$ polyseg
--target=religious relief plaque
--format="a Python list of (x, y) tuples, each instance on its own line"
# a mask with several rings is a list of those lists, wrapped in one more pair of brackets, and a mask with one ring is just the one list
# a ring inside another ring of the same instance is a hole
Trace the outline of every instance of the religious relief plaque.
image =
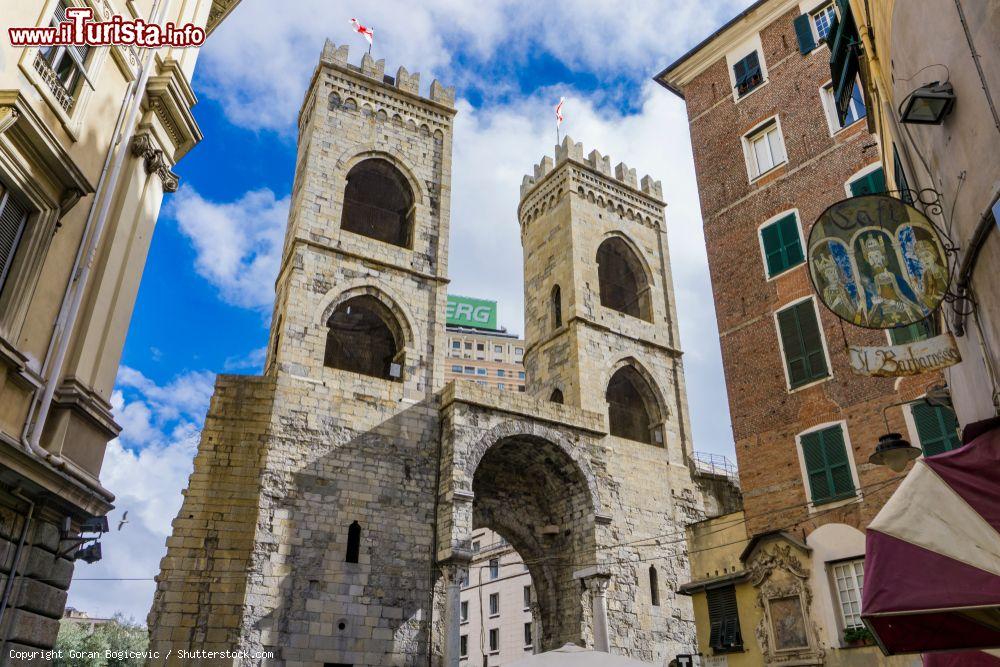
[(775, 650), (780, 651), (794, 649), (809, 648), (809, 643), (806, 628), (806, 621), (802, 611), (801, 598), (797, 595), (768, 600), (768, 605)]
[(841, 319), (861, 327), (879, 329), (902, 327), (924, 320), (941, 305), (950, 283), (947, 258), (937, 230), (923, 213), (895, 198), (883, 195), (869, 195), (843, 200), (828, 208), (811, 228), (808, 244), (808, 261), (811, 280), (822, 302)]

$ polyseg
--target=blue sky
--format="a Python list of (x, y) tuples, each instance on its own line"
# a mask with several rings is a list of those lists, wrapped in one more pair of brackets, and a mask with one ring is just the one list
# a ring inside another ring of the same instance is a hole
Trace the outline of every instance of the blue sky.
[[(347, 24), (351, 15), (376, 28), (375, 57), (385, 58), (387, 74), (401, 65), (421, 73), (424, 94), (434, 76), (457, 88), (459, 114), (455, 121), (450, 275), (452, 292), (498, 299), (501, 323), (516, 332), (523, 332), (521, 254), (515, 211), (521, 178), (555, 143), (552, 108), (561, 95), (566, 97), (564, 132), (585, 145), (663, 181), (695, 448), (732, 456), (732, 440), (685, 113), (682, 102), (652, 82), (650, 77), (745, 7), (750, 0), (574, 1), (543, 3), (519, 0), (354, 3), (304, 0), (293, 3), (245, 0), (202, 49), (194, 82), (199, 101), (194, 112), (206, 138), (176, 166), (183, 188), (166, 199), (152, 242), (112, 402), (124, 432), (109, 447), (101, 481), (119, 496), (112, 524), (129, 509), (129, 524), (105, 537), (103, 562), (78, 566), (68, 604), (95, 614), (127, 613), (144, 622), (170, 522), (178, 510), (216, 372), (260, 373), (294, 166), (296, 113), (325, 38), (351, 45), (351, 60), (358, 63), (366, 45)], [(497, 267), (487, 274), (480, 269), (485, 256)]]

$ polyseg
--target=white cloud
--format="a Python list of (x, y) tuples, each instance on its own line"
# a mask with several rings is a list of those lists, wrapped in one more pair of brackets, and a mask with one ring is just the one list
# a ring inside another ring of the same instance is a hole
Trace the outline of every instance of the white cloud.
[(243, 370), (248, 370), (256, 372), (262, 371), (267, 352), (267, 347), (260, 347), (243, 356), (233, 356), (226, 359), (224, 363), (224, 370), (228, 371)]
[(224, 203), (210, 202), (203, 198), (191, 186), (185, 186), (170, 200), (168, 212), (175, 218), (182, 233), (189, 238), (197, 254), (195, 262), (196, 271), (218, 289), (223, 300), (235, 306), (270, 310), (274, 295), (273, 281), (277, 273), (289, 202), (288, 198), (277, 199), (272, 191), (266, 188), (248, 192), (236, 201)]
[(471, 60), (511, 69), (543, 54), (573, 70), (594, 73), (600, 78), (644, 80), (749, 4), (752, 0), (730, 0), (708, 3), (691, 0), (623, 0), (611, 3), (601, 0), (562, 0), (553, 3), (534, 0), (496, 0), (473, 3), (456, 0), (426, 0), (420, 4), (401, 0), (386, 0), (376, 3), (330, 3), (326, 0), (299, 0), (292, 2), (245, 0), (208, 41), (199, 64), (205, 94), (220, 102), (229, 118), (237, 125), (256, 130), (274, 130), (290, 135), (304, 91), (325, 38), (351, 45), (356, 62), (366, 44), (349, 27), (348, 18), (353, 15), (376, 29), (374, 57), (387, 59), (387, 73), (394, 74), (399, 64), (422, 72), (425, 90), (435, 75), (448, 85), (476, 86), (488, 94), (496, 91), (498, 82), (479, 67), (462, 67)]

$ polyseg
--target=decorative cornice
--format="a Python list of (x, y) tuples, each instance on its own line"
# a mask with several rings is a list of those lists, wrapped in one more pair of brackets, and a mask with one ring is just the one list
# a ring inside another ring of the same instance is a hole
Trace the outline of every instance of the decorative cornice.
[(206, 26), (206, 32), (209, 36), (235, 8), (239, 4), (240, 0), (212, 0), (212, 4)]
[(132, 146), (132, 152), (134, 156), (143, 159), (146, 173), (151, 175), (155, 173), (161, 179), (164, 193), (170, 193), (176, 192), (179, 186), (179, 177), (169, 169), (164, 159), (162, 150), (155, 147), (151, 135), (144, 133), (135, 136)]

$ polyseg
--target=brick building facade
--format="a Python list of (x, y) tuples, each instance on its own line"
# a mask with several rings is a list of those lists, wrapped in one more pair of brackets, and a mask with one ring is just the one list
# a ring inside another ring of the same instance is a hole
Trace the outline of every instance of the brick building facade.
[[(755, 633), (743, 618), (740, 645), (751, 642), (753, 634), (767, 664), (791, 655), (805, 664), (839, 664), (838, 660), (876, 661), (872, 648), (855, 654), (842, 652), (861, 620), (852, 610), (859, 604), (865, 528), (894, 489), (902, 476), (867, 461), (887, 426), (926, 451), (957, 444), (953, 413), (920, 400), (929, 386), (942, 380), (937, 372), (901, 379), (865, 377), (851, 372), (847, 345), (875, 346), (914, 339), (941, 325), (934, 320), (890, 333), (850, 326), (824, 307), (813, 289), (805, 262), (805, 249), (811, 225), (827, 207), (847, 197), (886, 190), (878, 140), (868, 132), (864, 97), (856, 87), (851, 113), (842, 127), (833, 111), (829, 50), (823, 41), (837, 15), (832, 1), (761, 0), (750, 7), (657, 76), (657, 80), (686, 101), (745, 510), (747, 548), (721, 571), (730, 572), (707, 588), (737, 587), (749, 571), (760, 620)], [(769, 611), (768, 586), (782, 569), (794, 574), (779, 587), (783, 594), (802, 595), (804, 645), (781, 651)], [(708, 655), (728, 653), (724, 640), (706, 628), (701, 645)], [(703, 571), (687, 589), (705, 592)], [(837, 576), (852, 562), (850, 581)], [(927, 421), (929, 409), (940, 424)], [(776, 553), (790, 548), (784, 559)]]

